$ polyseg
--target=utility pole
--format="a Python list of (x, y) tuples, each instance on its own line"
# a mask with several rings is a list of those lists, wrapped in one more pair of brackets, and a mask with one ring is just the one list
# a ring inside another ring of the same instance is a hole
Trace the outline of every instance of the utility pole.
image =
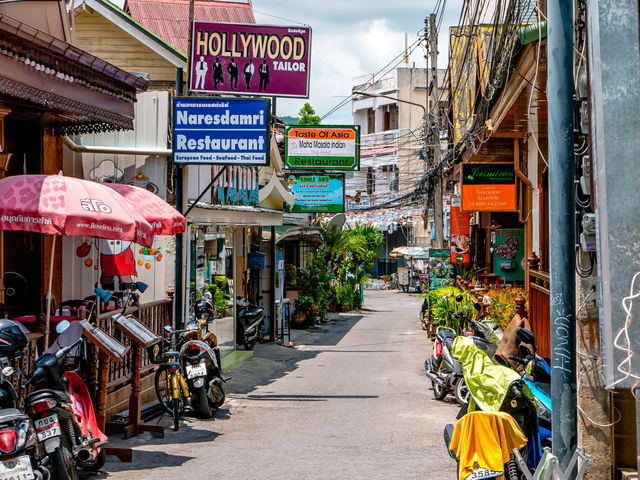
[[(443, 196), (442, 188), (440, 139), (439, 126), (439, 99), (437, 71), (437, 39), (436, 16), (433, 12), (429, 17), (428, 31), (429, 35), (428, 42), (428, 49), (430, 53), (431, 82), (427, 89), (429, 93), (430, 101), (430, 114), (428, 118), (425, 118), (425, 127), (433, 140), (432, 142), (434, 155), (431, 167), (431, 171), (435, 178), (433, 184), (435, 189), (434, 194), (435, 203), (434, 207), (435, 213), (435, 248), (444, 248)], [(436, 127), (435, 130), (431, 128), (431, 119)], [(427, 23), (425, 19), (425, 28)], [(428, 138), (426, 135), (425, 142)]]

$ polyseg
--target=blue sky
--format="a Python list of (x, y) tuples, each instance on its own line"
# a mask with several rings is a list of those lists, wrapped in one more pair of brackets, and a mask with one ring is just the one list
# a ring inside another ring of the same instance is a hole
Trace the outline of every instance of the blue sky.
[[(322, 1), (302, 0), (252, 0), (257, 24), (270, 25), (293, 25), (297, 22), (310, 25), (312, 29), (311, 77), (310, 100), (302, 100), (278, 98), (277, 103), (277, 112), (279, 116), (288, 115), (295, 116), (305, 101), (309, 101), (319, 115), (323, 116), (351, 92), (355, 77), (379, 71), (404, 49), (406, 31), (410, 46), (417, 38), (417, 34), (424, 26), (424, 18), (433, 12), (436, 1), (404, 0), (393, 2), (378, 0), (326, 0)], [(439, 66), (447, 66), (447, 27), (457, 24), (463, 0), (450, 0), (447, 4), (439, 38)], [(349, 104), (322, 122), (329, 124), (348, 124), (353, 122)], [(414, 50), (410, 60), (410, 66), (415, 62), (416, 67), (425, 67), (424, 50), (421, 46)]]

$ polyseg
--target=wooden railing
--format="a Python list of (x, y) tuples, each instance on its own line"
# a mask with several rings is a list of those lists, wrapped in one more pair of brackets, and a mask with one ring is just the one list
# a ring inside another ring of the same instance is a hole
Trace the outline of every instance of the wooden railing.
[(534, 254), (529, 259), (529, 321), (536, 339), (539, 354), (544, 357), (550, 358), (550, 295), (549, 284), (550, 280), (549, 273), (539, 269), (540, 259)]

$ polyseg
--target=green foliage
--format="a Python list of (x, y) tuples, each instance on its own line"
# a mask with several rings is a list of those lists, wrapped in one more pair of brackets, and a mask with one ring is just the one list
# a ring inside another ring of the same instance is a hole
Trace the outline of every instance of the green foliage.
[[(454, 311), (468, 318), (474, 318), (475, 312), (469, 292), (460, 289), (456, 287), (446, 287), (434, 290), (425, 295), (428, 299), (430, 307), (430, 315), (432, 320), (440, 325), (454, 329), (458, 334), (462, 333), (464, 326), (459, 319), (453, 316)], [(458, 302), (455, 297), (462, 294), (462, 301)]]
[(297, 311), (306, 313), (310, 311), (314, 302), (313, 298), (308, 295), (300, 294), (294, 302), (295, 307)]
[(300, 110), (298, 114), (300, 118), (298, 120), (298, 124), (303, 125), (319, 125), (321, 122), (321, 120), (309, 102), (306, 102)]
[(214, 283), (206, 286), (207, 291), (211, 293), (216, 311), (218, 313), (222, 315), (227, 306), (229, 300), (232, 299), (230, 295), (226, 293), (227, 283), (228, 281), (226, 277), (222, 276), (216, 276)]

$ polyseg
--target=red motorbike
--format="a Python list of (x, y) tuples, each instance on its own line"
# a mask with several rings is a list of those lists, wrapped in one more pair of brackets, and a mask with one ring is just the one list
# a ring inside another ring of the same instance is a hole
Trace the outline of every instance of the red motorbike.
[(107, 457), (103, 447), (107, 442), (107, 437), (98, 427), (92, 402), (85, 384), (81, 377), (73, 370), (73, 366), (69, 360), (73, 353), (79, 349), (83, 340), (81, 336), (68, 346), (61, 349), (54, 353), (46, 353), (37, 360), (35, 369), (28, 379), (26, 385), (33, 384), (38, 389), (26, 397), (27, 408), (34, 421), (38, 439), (44, 446), (52, 461), (54, 478), (61, 480), (75, 480), (79, 478), (78, 469), (97, 472), (104, 464)]

